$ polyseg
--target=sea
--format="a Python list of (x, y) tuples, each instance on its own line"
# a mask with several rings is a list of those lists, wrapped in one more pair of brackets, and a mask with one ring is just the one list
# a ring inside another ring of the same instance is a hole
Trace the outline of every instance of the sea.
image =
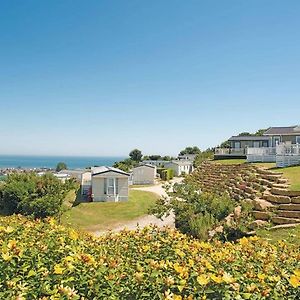
[(85, 168), (95, 166), (112, 166), (115, 162), (123, 160), (126, 157), (106, 157), (102, 156), (98, 157), (93, 157), (71, 156), (28, 156), (6, 155), (0, 155), (0, 169), (3, 168), (50, 168), (55, 169), (57, 163), (62, 162), (66, 163), (68, 169), (72, 169)]

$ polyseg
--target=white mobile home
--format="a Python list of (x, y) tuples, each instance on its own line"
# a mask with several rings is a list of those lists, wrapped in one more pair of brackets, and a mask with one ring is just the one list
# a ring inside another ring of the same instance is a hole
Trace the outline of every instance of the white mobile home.
[(92, 201), (98, 201), (113, 202), (124, 201), (128, 200), (128, 182), (130, 174), (127, 173), (119, 169), (111, 167), (106, 167), (98, 167), (92, 168)]
[(155, 183), (157, 167), (149, 164), (143, 164), (139, 166), (138, 166), (133, 169), (132, 178), (132, 183), (135, 185), (142, 185), (153, 184)]

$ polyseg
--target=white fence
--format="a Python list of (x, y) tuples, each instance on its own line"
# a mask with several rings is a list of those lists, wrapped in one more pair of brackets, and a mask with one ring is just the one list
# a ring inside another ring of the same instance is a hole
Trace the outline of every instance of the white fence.
[(285, 167), (300, 164), (300, 144), (293, 145), (283, 144), (283, 143), (276, 146), (278, 147), (247, 148), (247, 162), (276, 162), (276, 167)]
[(276, 160), (276, 147), (269, 147), (253, 148), (249, 147), (247, 150), (247, 161), (250, 162), (275, 162)]
[(215, 155), (226, 155), (230, 156), (231, 155), (233, 156), (238, 155), (245, 156), (246, 154), (246, 149), (244, 148), (215, 148)]

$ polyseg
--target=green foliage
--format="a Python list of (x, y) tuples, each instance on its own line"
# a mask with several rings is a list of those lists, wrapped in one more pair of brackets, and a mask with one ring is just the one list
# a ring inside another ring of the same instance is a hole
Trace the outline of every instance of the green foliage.
[(119, 162), (115, 162), (113, 166), (113, 167), (118, 168), (123, 171), (128, 172), (138, 165), (138, 162), (135, 161), (130, 158), (128, 158), (124, 160)]
[(67, 192), (75, 185), (74, 181), (66, 182), (65, 184), (51, 174), (46, 174), (42, 176), (39, 176), (34, 173), (22, 173), (20, 174), (13, 174), (9, 175), (5, 184), (6, 185), (1, 186), (0, 193), (0, 204), (3, 210), (8, 214), (19, 213), (26, 215), (32, 215), (37, 218), (43, 218), (49, 216), (59, 216), (62, 210), (63, 201)]
[[(24, 299), (28, 300), (35, 299), (51, 300), (58, 299), (70, 299), (74, 300), (89, 299), (167, 300), (218, 299), (286, 299), (295, 300), (300, 298), (300, 282), (299, 245), (290, 245), (282, 241), (272, 244), (261, 238), (244, 238), (235, 243), (223, 243), (219, 242), (207, 243), (197, 240), (170, 229), (160, 230), (153, 228), (109, 234), (96, 238), (59, 225), (51, 219), (44, 221), (32, 221), (20, 216), (0, 217), (0, 299)], [(199, 219), (195, 221), (197, 227), (208, 222)]]
[(208, 213), (203, 213), (205, 214), (200, 214), (196, 215), (190, 219), (188, 223), (190, 232), (190, 234), (202, 240), (206, 240), (209, 238), (208, 233), (209, 232), (216, 222), (215, 218), (210, 214)]
[(132, 150), (129, 154), (129, 156), (133, 161), (137, 162), (140, 162), (143, 156), (141, 151), (137, 149)]
[(206, 150), (202, 152), (197, 155), (194, 161), (194, 167), (197, 167), (198, 166), (203, 162), (207, 160), (212, 159), (214, 154), (213, 150), (209, 149)]
[(59, 162), (56, 167), (56, 171), (59, 172), (59, 171), (67, 169), (67, 167), (66, 163), (62, 162)]
[(149, 160), (161, 160), (162, 156), (161, 158), (161, 155), (149, 155)]
[(174, 175), (174, 170), (172, 169), (161, 168), (157, 168), (157, 172), (160, 176), (161, 179), (165, 181), (169, 181), (169, 180), (173, 179)]
[(179, 153), (180, 155), (191, 154), (197, 154), (201, 153), (201, 150), (196, 146), (190, 147), (192, 146), (188, 147), (187, 147)]
[[(158, 217), (161, 217), (165, 214), (169, 214), (172, 209), (175, 214), (175, 225), (181, 232), (195, 236), (195, 237), (203, 239), (208, 237), (208, 231), (213, 229), (213, 226), (220, 222), (233, 211), (236, 205), (235, 201), (224, 195), (218, 195), (207, 193), (202, 193), (197, 190), (196, 186), (186, 183), (181, 184), (174, 184), (173, 189), (169, 188), (168, 193), (170, 200), (163, 198), (156, 202), (156, 205), (150, 212)], [(203, 225), (202, 229), (197, 227)]]
[(239, 136), (251, 136), (252, 134), (248, 132), (242, 132), (237, 135)]

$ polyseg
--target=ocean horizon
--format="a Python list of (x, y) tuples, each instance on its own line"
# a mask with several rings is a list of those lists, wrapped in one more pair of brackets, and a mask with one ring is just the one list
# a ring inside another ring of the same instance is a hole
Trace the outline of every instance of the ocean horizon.
[(111, 166), (117, 161), (123, 160), (126, 157), (102, 156), (97, 157), (95, 156), (46, 156), (24, 155), (0, 155), (0, 168), (50, 168), (55, 169), (57, 163), (62, 162), (66, 163), (67, 167), (70, 169), (83, 168), (95, 166)]

